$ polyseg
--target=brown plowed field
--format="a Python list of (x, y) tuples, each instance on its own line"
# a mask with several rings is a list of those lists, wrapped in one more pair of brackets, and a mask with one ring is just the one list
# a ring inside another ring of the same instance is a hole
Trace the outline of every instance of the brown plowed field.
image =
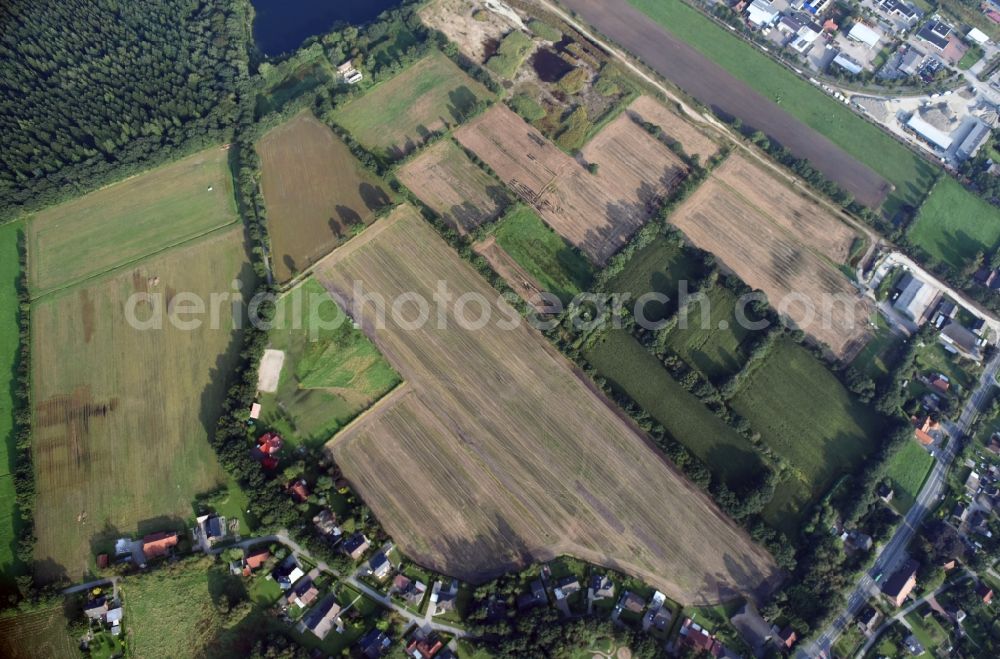
[(499, 245), (495, 237), (491, 236), (473, 246), (474, 251), (485, 259), (490, 265), (511, 287), (523, 299), (541, 311), (545, 308), (541, 301), (540, 295), (543, 289), (542, 285), (505, 250)]
[(690, 156), (698, 156), (702, 164), (719, 151), (719, 146), (690, 123), (652, 98), (645, 96), (640, 96), (627, 108), (627, 112), (637, 120), (652, 123), (660, 127), (666, 135), (680, 143), (686, 154)]
[(473, 163), (459, 147), (449, 140), (441, 140), (401, 168), (398, 174), (400, 180), (425, 204), (433, 210), (463, 236), (483, 223), (498, 218), (513, 200), (505, 187)]
[(287, 281), (330, 252), (348, 236), (353, 226), (372, 221), (375, 212), (392, 201), (380, 181), (365, 169), (336, 135), (309, 112), (304, 112), (265, 134), (257, 144), (262, 166), (262, 189), (265, 200), (275, 273), (280, 282)]
[(738, 193), (780, 227), (787, 230), (793, 238), (838, 264), (846, 263), (858, 234), (826, 207), (792, 189), (787, 182), (779, 178), (771, 171), (739, 154), (734, 154), (714, 172), (715, 177)]
[[(695, 245), (716, 255), (723, 265), (733, 271), (751, 287), (764, 291), (773, 307), (793, 318), (799, 327), (816, 339), (827, 344), (837, 357), (846, 357), (868, 337), (869, 306), (841, 272), (806, 245), (795, 239), (781, 221), (770, 219), (758, 208), (749, 204), (745, 198), (714, 176), (699, 188), (671, 217), (671, 222), (681, 229)], [(806, 308), (807, 303), (814, 310), (811, 315)]]
[[(357, 318), (412, 389), (391, 408), (355, 424), (327, 445), (340, 466), (406, 553), (428, 567), (475, 582), (534, 560), (565, 553), (637, 575), (680, 602), (701, 604), (772, 585), (778, 570), (771, 559), (607, 405), (536, 331), (521, 323), (512, 329), (498, 327), (499, 320), (517, 318), (511, 309), (500, 310), (496, 292), (411, 209), (403, 206), (387, 219), (382, 231), (370, 240), (361, 240), (334, 254), (317, 268), (316, 276), (347, 309), (354, 309), (354, 281), (364, 281), (366, 293), (379, 293), (390, 302), (412, 292), (430, 301), (439, 281), (447, 281), (453, 295), (474, 294), (488, 300), (494, 318), (479, 330), (460, 324), (455, 307), (449, 304), (444, 323), (436, 320), (416, 329), (404, 329), (390, 317), (384, 328), (376, 329), (374, 305), (366, 304)], [(415, 305), (407, 303), (405, 318), (413, 319)], [(480, 308), (474, 303), (467, 308), (474, 317)]]
[(583, 251), (597, 264), (603, 264), (628, 241), (629, 237), (655, 213), (659, 200), (677, 180), (683, 169), (680, 159), (626, 117), (620, 117), (599, 133), (585, 150), (600, 167), (597, 175), (590, 173), (505, 106), (499, 105), (455, 132), (456, 139), (488, 164), (507, 185), (537, 212), (554, 230)]

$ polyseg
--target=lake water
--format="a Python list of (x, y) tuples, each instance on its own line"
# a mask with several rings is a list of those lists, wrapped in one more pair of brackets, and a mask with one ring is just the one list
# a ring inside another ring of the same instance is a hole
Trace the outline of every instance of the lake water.
[(327, 32), (339, 21), (359, 26), (372, 20), (385, 10), (399, 4), (401, 0), (251, 0), (256, 12), (253, 28), (254, 38), (261, 51), (268, 56), (277, 56), (297, 49), (306, 38)]

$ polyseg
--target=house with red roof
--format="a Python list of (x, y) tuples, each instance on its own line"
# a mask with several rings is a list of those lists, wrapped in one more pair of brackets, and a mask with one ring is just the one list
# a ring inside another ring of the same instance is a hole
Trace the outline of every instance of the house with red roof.
[(142, 542), (142, 551), (146, 559), (154, 558), (164, 556), (168, 554), (171, 548), (177, 545), (179, 537), (177, 532), (169, 532), (164, 531), (144, 536)]
[(245, 554), (244, 561), (244, 575), (247, 576), (255, 570), (261, 567), (267, 560), (270, 556), (270, 552), (267, 548), (256, 550), (248, 554)]
[(289, 484), (288, 488), (296, 502), (301, 503), (305, 502), (309, 498), (310, 492), (307, 483), (304, 479), (300, 479)]

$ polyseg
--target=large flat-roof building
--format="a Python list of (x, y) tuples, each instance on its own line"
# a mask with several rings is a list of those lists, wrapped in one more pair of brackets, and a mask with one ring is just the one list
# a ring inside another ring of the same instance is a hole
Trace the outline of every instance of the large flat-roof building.
[(935, 306), (940, 296), (940, 292), (936, 289), (908, 273), (903, 277), (898, 286), (900, 294), (893, 304), (895, 308), (919, 325), (926, 320), (929, 310)]

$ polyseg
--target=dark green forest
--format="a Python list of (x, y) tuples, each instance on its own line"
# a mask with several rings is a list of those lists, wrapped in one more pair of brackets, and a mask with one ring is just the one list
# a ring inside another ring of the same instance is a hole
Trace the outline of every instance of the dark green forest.
[(171, 157), (178, 149), (188, 149), (226, 137), (236, 118), (238, 81), (246, 79), (246, 21), (241, 4), (218, 0), (21, 0), (0, 3), (0, 160), (0, 220), (74, 196)]

